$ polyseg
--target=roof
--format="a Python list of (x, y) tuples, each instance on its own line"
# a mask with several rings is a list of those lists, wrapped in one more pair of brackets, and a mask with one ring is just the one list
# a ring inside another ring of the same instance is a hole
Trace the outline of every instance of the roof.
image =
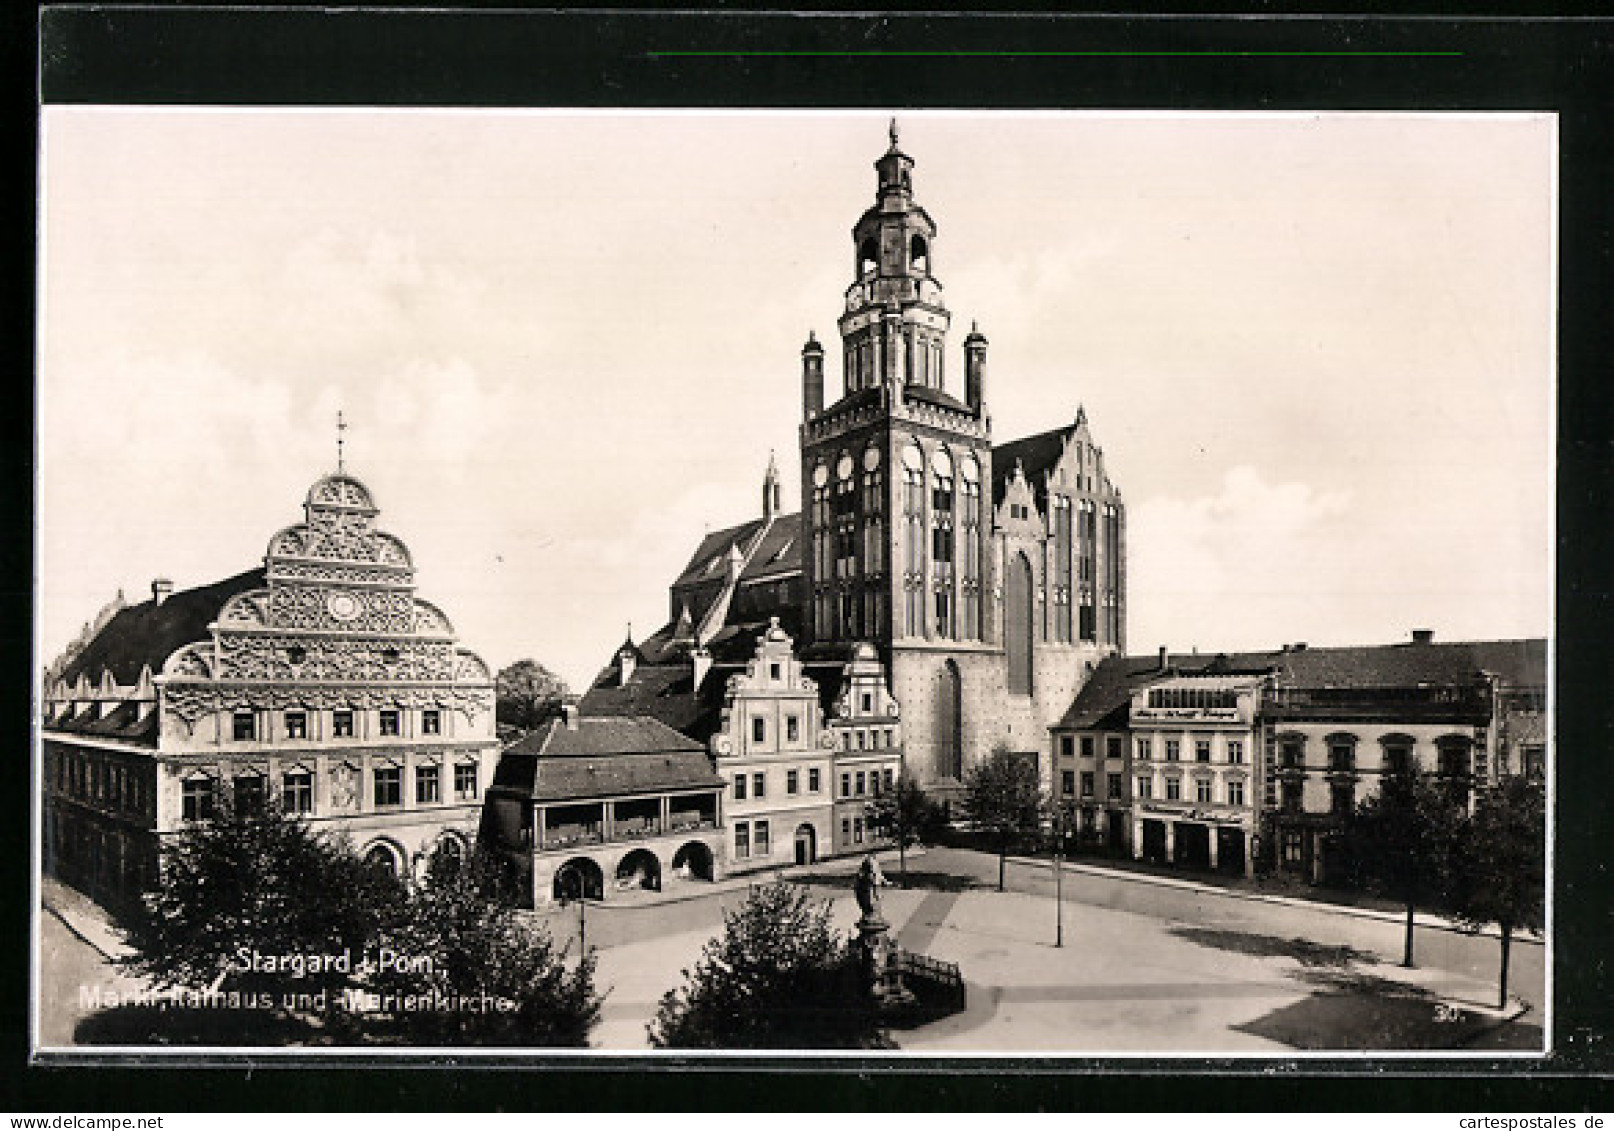
[(1280, 685), (1296, 687), (1388, 687), (1427, 684), (1473, 684), (1482, 681), (1481, 672), (1488, 672), (1515, 686), (1544, 686), (1546, 681), (1546, 651), (1544, 638), (1522, 640), (1434, 643), (1405, 642), (1392, 645), (1292, 649), (1280, 654)]
[(1000, 502), (1017, 463), (1023, 468), (1025, 478), (1032, 488), (1040, 506), (1045, 494), (1045, 474), (1055, 466), (1062, 455), (1069, 439), (1080, 425), (1073, 423), (996, 446), (992, 449), (993, 485), (993, 497), (994, 505)]
[(1105, 658), (1096, 668), (1057, 725), (1061, 729), (1100, 729), (1125, 727), (1130, 696), (1139, 687), (1169, 676), (1230, 673), (1275, 668), (1278, 688), (1374, 688), (1436, 685), (1475, 686), (1483, 681), (1482, 671), (1499, 676), (1505, 684), (1522, 688), (1546, 685), (1546, 646), (1543, 638), (1519, 640), (1385, 645), (1289, 649), (1252, 653), (1167, 655), (1167, 670), (1161, 671), (1159, 655)]
[(717, 775), (704, 749), (653, 719), (640, 717), (581, 717), (574, 731), (564, 721), (554, 720), (503, 751), (492, 787), (543, 802), (704, 789), (721, 789), (726, 781)]
[(760, 529), (765, 520), (759, 517), (738, 525), (706, 534), (679, 576), (672, 584), (675, 588), (713, 579), (722, 579), (725, 575), (722, 565), (708, 572), (707, 568), (715, 558), (721, 564), (731, 545), (737, 545), (743, 552)]
[(71, 734), (118, 739), (156, 748), (158, 744), (158, 716), (156, 710), (147, 710), (142, 719), (140, 703), (126, 701), (119, 704), (104, 717), (97, 719), (93, 707), (88, 706), (67, 714), (61, 719), (47, 723), (45, 728), (48, 733)]
[(921, 401), (947, 408), (969, 415), (975, 415), (975, 410), (942, 390), (920, 385), (911, 384), (904, 387), (904, 399), (912, 401)]
[(775, 518), (741, 575), (742, 584), (747, 581), (776, 579), (800, 573), (802, 569), (800, 538), (802, 528), (800, 511)]
[(172, 593), (160, 605), (152, 600), (120, 610), (63, 670), (61, 677), (70, 687), (84, 673), (92, 683), (97, 683), (104, 668), (121, 685), (135, 684), (147, 665), (155, 676), (172, 653), (187, 644), (208, 638), (208, 628), (231, 597), (265, 585), (264, 569), (257, 568), (208, 585)]
[(651, 717), (579, 717), (575, 729), (562, 719), (552, 719), (507, 748), (505, 753), (531, 754), (543, 757), (567, 757), (612, 754), (659, 753), (702, 749), (699, 745)]

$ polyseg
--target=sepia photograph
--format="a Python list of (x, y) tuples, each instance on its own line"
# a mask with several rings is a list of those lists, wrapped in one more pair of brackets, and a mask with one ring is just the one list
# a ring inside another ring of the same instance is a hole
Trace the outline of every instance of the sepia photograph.
[(424, 108), (46, 104), (40, 118), (35, 510), (33, 1051), (38, 1060), (236, 1054), (270, 1057), (792, 1057), (1132, 1059), (1542, 1058), (1552, 1051), (1553, 630), (1558, 124), (1554, 113)]

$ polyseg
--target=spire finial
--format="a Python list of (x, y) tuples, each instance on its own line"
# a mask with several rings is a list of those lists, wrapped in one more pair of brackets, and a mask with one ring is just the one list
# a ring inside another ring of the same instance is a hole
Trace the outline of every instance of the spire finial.
[(890, 120), (889, 129), (889, 134), (891, 149), (897, 150), (899, 142), (899, 129), (897, 119), (894, 115)]
[(345, 421), (343, 413), (340, 409), (337, 415), (337, 421), (338, 473), (342, 473), (344, 469), (344, 434), (348, 427)]

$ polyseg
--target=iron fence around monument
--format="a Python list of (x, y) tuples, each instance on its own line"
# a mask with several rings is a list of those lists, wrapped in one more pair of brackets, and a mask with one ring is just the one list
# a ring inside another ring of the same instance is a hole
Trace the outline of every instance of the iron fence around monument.
[(904, 985), (913, 996), (913, 1002), (902, 1013), (899, 1024), (918, 1025), (964, 1011), (966, 1007), (966, 987), (958, 965), (900, 949), (896, 957), (896, 964), (901, 973)]

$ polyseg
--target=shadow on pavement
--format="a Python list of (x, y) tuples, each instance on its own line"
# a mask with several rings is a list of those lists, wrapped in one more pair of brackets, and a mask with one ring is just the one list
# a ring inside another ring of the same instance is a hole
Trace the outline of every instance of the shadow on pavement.
[(1203, 946), (1259, 957), (1284, 957), (1293, 959), (1308, 968), (1330, 967), (1344, 968), (1355, 962), (1376, 962), (1379, 958), (1374, 952), (1359, 950), (1348, 945), (1323, 945), (1301, 938), (1289, 938), (1223, 929), (1178, 926), (1170, 929), (1171, 934)]

